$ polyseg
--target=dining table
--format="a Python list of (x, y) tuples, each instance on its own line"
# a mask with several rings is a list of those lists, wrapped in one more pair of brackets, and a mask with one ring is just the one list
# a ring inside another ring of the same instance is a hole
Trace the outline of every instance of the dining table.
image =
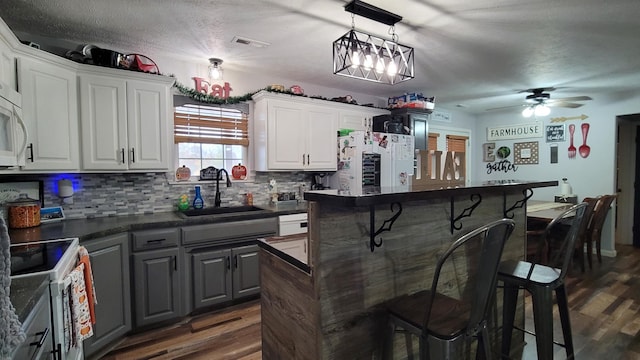
[(575, 204), (567, 203), (546, 201), (534, 200), (529, 200), (527, 203), (527, 211), (526, 213), (528, 222), (548, 223), (568, 209)]

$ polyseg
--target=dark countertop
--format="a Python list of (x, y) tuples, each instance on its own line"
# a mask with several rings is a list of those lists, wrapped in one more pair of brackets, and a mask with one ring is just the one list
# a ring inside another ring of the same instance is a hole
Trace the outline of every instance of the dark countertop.
[(185, 226), (264, 218), (290, 214), (307, 212), (307, 202), (301, 202), (296, 205), (260, 206), (263, 210), (246, 213), (230, 213), (226, 214), (194, 216), (188, 217), (177, 212), (169, 212), (140, 215), (135, 215), (104, 217), (89, 219), (82, 219), (64, 220), (57, 222), (41, 224), (40, 226), (26, 229), (13, 229), (9, 231), (12, 243), (45, 240), (72, 237), (78, 237), (82, 241), (93, 239), (129, 231)]
[(14, 279), (11, 279), (10, 294), (10, 299), (15, 309), (21, 323), (23, 323), (33, 309), (44, 292), (48, 291), (49, 279), (48, 275), (37, 275)]
[(332, 205), (350, 207), (389, 204), (389, 203), (414, 201), (462, 196), (468, 196), (476, 194), (496, 194), (525, 192), (534, 188), (557, 186), (558, 181), (525, 181), (510, 180), (506, 181), (493, 181), (471, 184), (467, 186), (445, 187), (439, 186), (426, 186), (419, 189), (407, 190), (403, 190), (396, 188), (382, 188), (381, 191), (375, 193), (347, 194), (341, 193), (337, 190), (321, 190), (305, 192), (304, 199), (308, 201), (315, 201)]

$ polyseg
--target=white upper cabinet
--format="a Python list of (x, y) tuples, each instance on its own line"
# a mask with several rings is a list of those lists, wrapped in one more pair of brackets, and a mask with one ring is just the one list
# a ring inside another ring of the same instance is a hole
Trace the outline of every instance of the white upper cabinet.
[(319, 105), (317, 101), (304, 98), (262, 92), (254, 96), (255, 103), (254, 112), (255, 166), (257, 171), (281, 171), (285, 170), (296, 171), (336, 171), (336, 138), (338, 119), (338, 111), (332, 107)]
[(22, 170), (79, 170), (79, 157), (77, 87), (77, 79), (74, 71), (56, 64), (25, 56), (21, 56), (18, 63), (19, 73), (19, 88), (22, 95), (22, 112), (28, 135), (28, 144), (25, 154), (25, 163)]
[(377, 115), (388, 114), (389, 110), (382, 109), (363, 107), (358, 107), (358, 110), (348, 109), (341, 109), (339, 117), (339, 129), (347, 129), (364, 131), (372, 128), (372, 118)]
[(17, 91), (16, 66), (16, 58), (12, 50), (2, 38), (0, 38), (0, 86), (8, 86)]
[(160, 82), (127, 79), (128, 72), (123, 72), (122, 77), (97, 75), (88, 73), (80, 73), (80, 98), (82, 141), (82, 169), (87, 170), (144, 170), (165, 171), (169, 169), (170, 147), (170, 117), (172, 103), (170, 91), (171, 83), (165, 80)]

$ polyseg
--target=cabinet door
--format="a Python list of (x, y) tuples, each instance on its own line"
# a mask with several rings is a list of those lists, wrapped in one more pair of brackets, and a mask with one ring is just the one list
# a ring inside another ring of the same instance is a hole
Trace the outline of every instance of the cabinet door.
[(158, 170), (169, 170), (169, 132), (168, 109), (169, 87), (162, 84), (147, 83), (139, 81), (127, 81), (128, 145), (129, 143), (128, 153), (129, 169)]
[(180, 308), (179, 287), (179, 278), (178, 273), (179, 265), (178, 248), (171, 248), (142, 252), (133, 254), (134, 278), (135, 325), (139, 327), (178, 317)]
[(306, 141), (307, 147), (306, 154), (305, 170), (310, 170), (337, 171), (336, 141), (337, 137), (337, 111), (318, 107), (312, 107), (307, 110), (307, 126)]
[(231, 250), (216, 250), (204, 251), (191, 254), (192, 270), (193, 271), (192, 282), (194, 309), (227, 301), (232, 299), (231, 254)]
[(232, 248), (231, 253), (233, 264), (233, 298), (236, 299), (251, 295), (260, 293), (259, 268), (259, 250), (257, 245), (250, 245), (246, 246)]
[(301, 170), (303, 167), (303, 159), (306, 163), (306, 146), (306, 142), (308, 135), (304, 111), (301, 105), (299, 104), (275, 100), (269, 100), (268, 107), (268, 164), (270, 170)]
[(362, 113), (356, 112), (340, 112), (340, 116), (338, 128), (341, 129), (349, 129), (359, 131), (366, 131), (367, 120), (371, 118), (366, 116)]
[(96, 321), (94, 328), (94, 335), (83, 342), (84, 353), (85, 357), (95, 353), (106, 345), (123, 336), (132, 329), (130, 283), (128, 233), (124, 233), (88, 242), (85, 246), (89, 252), (94, 281), (98, 302), (95, 307)]
[(53, 332), (51, 320), (50, 300), (48, 291), (44, 291), (34, 307), (23, 323), (22, 327), (25, 333), (26, 337), (25, 341), (17, 348), (14, 351), (12, 358), (16, 360), (29, 359), (49, 359), (52, 355), (53, 345), (52, 336)]
[(11, 49), (1, 38), (0, 41), (0, 82), (8, 86), (12, 89), (17, 91), (16, 66), (16, 58)]
[(128, 156), (127, 133), (126, 95), (126, 81), (100, 76), (82, 74), (80, 78), (80, 93), (82, 128), (82, 146), (83, 168), (87, 170), (126, 170), (128, 167), (127, 154)]
[(23, 119), (27, 128), (29, 143), (26, 152), (26, 162), (23, 169), (28, 170), (79, 170), (79, 158), (77, 85), (75, 72), (64, 68), (27, 57), (21, 57), (19, 64), (19, 87), (22, 94)]

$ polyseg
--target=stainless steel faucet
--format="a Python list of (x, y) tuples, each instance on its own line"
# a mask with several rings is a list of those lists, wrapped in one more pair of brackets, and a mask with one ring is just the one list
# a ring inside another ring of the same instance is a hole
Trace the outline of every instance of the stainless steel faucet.
[(217, 170), (216, 175), (216, 189), (214, 206), (216, 207), (220, 207), (221, 203), (221, 197), (219, 189), (219, 182), (221, 174), (219, 173), (224, 172), (224, 173), (226, 177), (226, 185), (227, 187), (231, 187), (231, 182), (229, 178), (228, 172), (223, 168)]

